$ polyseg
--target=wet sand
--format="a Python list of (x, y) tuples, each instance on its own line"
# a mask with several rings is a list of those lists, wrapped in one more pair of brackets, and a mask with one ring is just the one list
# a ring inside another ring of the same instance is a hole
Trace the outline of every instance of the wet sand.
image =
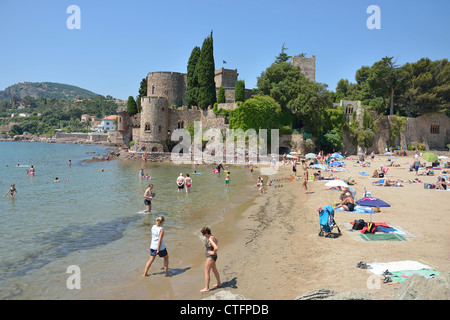
[[(361, 198), (365, 189), (372, 191), (372, 196), (392, 204), (390, 208), (381, 208), (381, 212), (371, 215), (359, 213), (335, 213), (335, 220), (343, 234), (337, 239), (319, 237), (319, 215), (316, 208), (335, 203), (341, 192), (326, 190), (324, 181), (308, 181), (308, 195), (301, 186), (303, 169), (297, 168), (297, 175), (301, 179), (290, 182), (284, 179), (291, 174), (291, 165), (283, 166), (272, 179), (282, 179), (266, 189), (265, 195), (259, 195), (255, 185), (255, 199), (252, 205), (238, 213), (225, 217), (224, 221), (214, 226), (213, 232), (220, 240), (218, 267), (224, 287), (204, 294), (198, 292), (203, 286), (203, 264), (190, 271), (200, 273), (198, 277), (199, 284), (185, 299), (201, 299), (223, 290), (229, 290), (234, 294), (240, 294), (251, 300), (291, 300), (305, 293), (316, 289), (327, 288), (340, 292), (351, 291), (370, 294), (373, 299), (394, 299), (400, 284), (381, 284), (379, 288), (368, 285), (369, 271), (357, 268), (358, 262), (388, 262), (404, 260), (415, 260), (435, 267), (440, 272), (450, 272), (450, 225), (448, 216), (450, 212), (450, 191), (440, 191), (424, 189), (424, 183), (434, 183), (441, 171), (436, 171), (436, 176), (418, 176), (422, 183), (403, 183), (403, 187), (379, 187), (371, 185), (374, 180), (358, 173), (362, 171), (370, 174), (381, 165), (389, 165), (388, 157), (376, 155), (370, 167), (360, 167), (355, 160), (346, 160), (347, 172), (333, 173), (341, 179), (355, 178), (357, 184), (350, 186), (356, 190), (356, 200)], [(359, 241), (342, 225), (358, 219), (370, 220), (371, 216), (373, 222), (384, 222), (401, 228), (414, 236), (404, 241)], [(409, 165), (414, 161), (412, 156), (393, 159), (401, 167), (390, 167), (387, 178), (408, 180), (416, 178), (415, 172), (409, 172)], [(211, 285), (216, 280), (211, 273)], [(259, 172), (255, 171), (255, 183)], [(317, 171), (309, 169), (309, 174)]]

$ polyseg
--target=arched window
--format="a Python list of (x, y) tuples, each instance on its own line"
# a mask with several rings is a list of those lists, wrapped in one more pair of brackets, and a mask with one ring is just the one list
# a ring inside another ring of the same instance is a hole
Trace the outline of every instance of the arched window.
[(146, 123), (145, 126), (145, 130), (146, 132), (150, 132), (151, 131), (151, 127), (149, 123)]
[(156, 94), (155, 93), (155, 85), (152, 85), (152, 95)]
[(159, 125), (158, 128), (158, 132), (161, 132), (161, 125)]

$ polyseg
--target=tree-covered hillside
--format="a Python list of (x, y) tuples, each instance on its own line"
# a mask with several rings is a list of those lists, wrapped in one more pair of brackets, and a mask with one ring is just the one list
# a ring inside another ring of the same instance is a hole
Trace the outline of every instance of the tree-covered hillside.
[(13, 85), (0, 92), (0, 100), (10, 100), (13, 96), (19, 99), (29, 96), (37, 99), (44, 98), (51, 98), (72, 100), (75, 99), (91, 98), (97, 95), (96, 93), (74, 86), (65, 84), (48, 82), (26, 82)]

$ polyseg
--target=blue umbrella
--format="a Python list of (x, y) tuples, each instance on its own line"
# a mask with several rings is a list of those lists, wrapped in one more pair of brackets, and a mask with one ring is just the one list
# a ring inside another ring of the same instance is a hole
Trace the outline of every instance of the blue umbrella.
[(368, 197), (364, 197), (359, 200), (356, 201), (356, 205), (357, 204), (361, 206), (376, 207), (390, 207), (390, 204), (389, 204), (382, 200), (377, 198)]
[(336, 161), (334, 162), (333, 162), (329, 165), (332, 166), (340, 166), (344, 165), (340, 162)]
[(331, 155), (332, 158), (336, 158), (340, 159), (344, 158), (341, 154), (337, 153), (335, 153)]

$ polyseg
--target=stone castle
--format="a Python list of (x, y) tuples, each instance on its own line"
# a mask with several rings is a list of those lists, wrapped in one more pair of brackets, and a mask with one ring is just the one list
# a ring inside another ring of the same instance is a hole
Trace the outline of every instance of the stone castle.
[[(171, 134), (174, 130), (187, 127), (195, 121), (201, 121), (203, 127), (218, 128), (228, 128), (227, 120), (222, 116), (215, 116), (211, 105), (206, 111), (196, 107), (187, 108), (186, 103), (186, 91), (187, 75), (183, 73), (159, 71), (161, 72), (150, 72), (147, 76), (147, 96), (141, 98), (141, 113), (131, 118), (125, 110), (118, 111), (117, 130), (113, 135), (112, 140), (121, 144), (129, 145), (130, 141), (134, 141), (137, 149), (149, 152), (168, 152)], [(236, 69), (226, 69), (222, 68), (215, 71), (215, 78), (216, 94), (220, 87), (224, 87), (226, 103), (220, 104), (218, 108), (231, 109), (238, 107), (234, 100), (235, 92), (235, 86), (239, 75)], [(308, 58), (298, 55), (293, 58), (291, 63), (296, 66), (300, 66), (303, 73), (310, 81), (315, 81), (315, 56)], [(246, 98), (253, 94), (252, 90), (246, 89)]]
[[(177, 129), (186, 128), (195, 121), (200, 121), (204, 128), (228, 128), (227, 118), (220, 116), (215, 116), (211, 105), (206, 111), (196, 107), (187, 108), (186, 103), (186, 89), (187, 75), (183, 73), (171, 72), (150, 72), (147, 77), (147, 96), (141, 98), (141, 112), (134, 116), (130, 117), (125, 109), (118, 112), (117, 131), (111, 133), (111, 141), (117, 144), (129, 146), (131, 140), (135, 142), (136, 149), (149, 153), (169, 152), (171, 133)], [(397, 143), (403, 146), (407, 144), (416, 145), (421, 141), (427, 148), (440, 149), (445, 149), (450, 140), (449, 135), (450, 119), (444, 115), (427, 115), (417, 118), (407, 118), (406, 130), (401, 133)], [(236, 69), (221, 69), (215, 71), (216, 93), (221, 86), (225, 88), (226, 103), (217, 105), (220, 109), (235, 109), (237, 105), (234, 100), (235, 85), (239, 75)], [(379, 123), (382, 128), (376, 135), (375, 143), (370, 149), (382, 154), (390, 142), (391, 122), (388, 116)], [(303, 74), (314, 83), (316, 70), (315, 65), (316, 57), (307, 58), (302, 55), (292, 57), (291, 63), (295, 66), (299, 66)], [(303, 136), (299, 137), (293, 135), (288, 137), (280, 137), (280, 152), (288, 152), (293, 148), (305, 150)], [(357, 119), (362, 124), (363, 108), (360, 101), (342, 101), (333, 107), (340, 105), (344, 108), (346, 118), (350, 119), (355, 111)], [(344, 150), (353, 153), (358, 152), (357, 147), (349, 137), (344, 136)], [(246, 89), (246, 96), (250, 97), (254, 91)]]

